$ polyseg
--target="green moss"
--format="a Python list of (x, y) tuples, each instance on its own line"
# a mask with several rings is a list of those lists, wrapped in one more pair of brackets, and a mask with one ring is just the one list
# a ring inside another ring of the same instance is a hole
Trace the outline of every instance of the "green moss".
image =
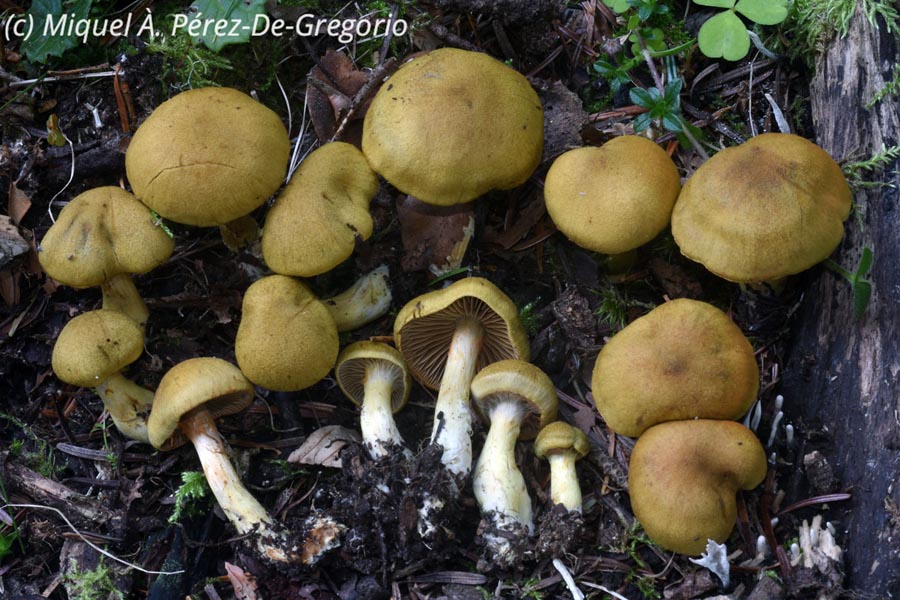
[(110, 570), (104, 563), (102, 556), (99, 565), (93, 570), (81, 571), (74, 569), (65, 575), (64, 580), (71, 600), (107, 600), (111, 598), (116, 598), (121, 600), (125, 597), (113, 580)]

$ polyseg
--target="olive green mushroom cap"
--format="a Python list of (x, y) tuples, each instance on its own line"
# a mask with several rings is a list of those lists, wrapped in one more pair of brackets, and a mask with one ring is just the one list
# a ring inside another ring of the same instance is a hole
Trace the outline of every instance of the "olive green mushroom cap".
[(629, 493), (634, 514), (652, 541), (666, 549), (687, 555), (698, 555), (705, 549), (708, 538), (722, 543), (728, 538), (736, 519), (736, 494), (738, 490), (751, 490), (762, 482), (767, 470), (765, 451), (753, 432), (735, 421), (691, 420), (663, 423), (650, 428), (636, 442), (629, 464)]
[(534, 446), (535, 454), (540, 458), (545, 458), (551, 455), (566, 452), (571, 452), (579, 459), (587, 455), (590, 450), (589, 440), (583, 431), (563, 421), (554, 421), (543, 428), (535, 439)]
[(347, 143), (335, 142), (323, 145), (305, 159), (277, 199), (267, 215), (262, 236), (262, 252), (267, 265), (278, 274), (309, 277), (329, 271), (351, 255), (357, 239), (366, 240), (372, 234), (373, 224), (368, 205), (378, 189), (378, 179), (359, 150)]
[(515, 400), (527, 408), (518, 439), (527, 440), (533, 439), (542, 428), (556, 419), (558, 400), (555, 386), (547, 375), (537, 367), (524, 361), (511, 359), (496, 362), (487, 366), (476, 374), (471, 384), (471, 393), (476, 411), (484, 421), (489, 422), (490, 408), (498, 402)]
[(142, 354), (144, 337), (140, 327), (126, 315), (114, 310), (100, 309), (79, 315), (70, 320), (59, 334), (52, 352), (52, 366), (55, 374), (62, 381), (82, 387), (96, 387), (137, 359)]
[(614, 139), (599, 147), (584, 147), (568, 151), (555, 160), (546, 177), (544, 191), (547, 210), (555, 224), (566, 237), (583, 248), (608, 254), (620, 254), (636, 248), (650, 241), (669, 225), (672, 210), (681, 187), (679, 174), (674, 163), (658, 145), (644, 137), (626, 135)]
[(840, 167), (824, 150), (804, 138), (789, 134), (772, 133), (760, 135), (739, 146), (722, 150), (702, 165), (686, 183), (676, 203), (672, 217), (672, 234), (683, 255), (704, 265), (709, 271), (728, 280), (740, 282), (770, 281), (803, 271), (827, 258), (839, 243), (843, 235), (843, 224), (850, 212), (852, 195)]
[(597, 408), (608, 425), (619, 434), (635, 438), (655, 423), (685, 419), (737, 419), (747, 411), (755, 400), (759, 387), (759, 371), (752, 346), (739, 329), (721, 310), (707, 303), (688, 299), (677, 299), (659, 306), (646, 315), (632, 322), (612, 338), (599, 353), (593, 372), (592, 389)]
[(253, 386), (236, 366), (219, 358), (201, 357), (186, 360), (172, 367), (163, 377), (154, 396), (153, 406), (147, 424), (148, 432), (151, 444), (158, 449), (169, 450), (184, 444), (188, 441), (179, 429), (179, 422), (186, 413), (201, 406), (208, 410), (214, 419), (243, 411), (252, 403), (254, 392)]
[(246, 290), (243, 301), (241, 321), (237, 333), (235, 347), (236, 360), (244, 374), (255, 384), (276, 391), (295, 391), (311, 386), (327, 375), (335, 363), (339, 347), (337, 328), (328, 310), (303, 283), (287, 276), (273, 275), (258, 280)]
[(529, 356), (529, 343), (514, 303), (495, 285), (483, 278), (473, 277), (460, 280), (445, 288), (424, 294), (408, 302), (399, 312), (394, 323), (394, 338), (413, 376), (424, 385), (432, 389), (439, 389), (448, 354), (458, 319), (469, 316), (479, 320), (484, 330), (484, 338), (476, 363), (476, 372), (490, 364), (505, 359), (516, 359), (527, 361)]
[(118, 275), (146, 273), (167, 260), (174, 250), (174, 242), (156, 222), (149, 209), (128, 192), (117, 187), (108, 186), (89, 190), (72, 199), (61, 211), (55, 223), (47, 232), (41, 242), (38, 257), (43, 268), (50, 277), (66, 285), (79, 288), (98, 286)]
[(411, 387), (411, 378), (402, 355), (395, 349), (385, 344), (368, 341), (360, 341), (347, 346), (338, 356), (335, 368), (335, 379), (343, 392), (349, 399), (359, 406), (364, 400), (364, 388), (368, 370), (373, 367), (389, 370), (395, 381), (392, 388), (391, 407), (392, 412), (396, 413), (404, 407), (407, 401)]
[(373, 169), (398, 189), (427, 203), (445, 206), (468, 202), (493, 189), (511, 189), (524, 183), (540, 163), (543, 144), (543, 109), (537, 95), (524, 76), (486, 54), (446, 48), (422, 54), (403, 65), (382, 86), (372, 102), (364, 121), (362, 149)]
[(198, 226), (220, 225), (246, 215), (259, 206), (279, 188), (285, 176), (290, 150), (288, 134), (277, 114), (237, 89), (211, 87), (184, 91), (158, 106), (136, 132), (126, 153), (126, 171), (135, 195), (145, 204), (165, 218), (180, 223)]

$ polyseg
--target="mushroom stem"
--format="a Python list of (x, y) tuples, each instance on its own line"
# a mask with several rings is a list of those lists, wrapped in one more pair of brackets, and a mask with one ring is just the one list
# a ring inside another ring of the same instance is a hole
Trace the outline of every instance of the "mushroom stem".
[(323, 302), (331, 314), (339, 332), (351, 331), (359, 328), (385, 315), (391, 307), (392, 295), (388, 282), (389, 271), (387, 266), (382, 265), (358, 279), (352, 286), (343, 292)]
[(102, 400), (114, 423), (121, 433), (128, 437), (146, 443), (150, 443), (147, 431), (147, 416), (152, 406), (153, 398), (153, 392), (133, 382), (119, 373), (115, 373), (96, 387), (95, 391)]
[(477, 357), (481, 349), (484, 333), (483, 325), (472, 317), (463, 317), (457, 323), (449, 351), (435, 406), (435, 416), (431, 441), (443, 447), (442, 462), (448, 471), (462, 478), (470, 472), (472, 460), (471, 429), (471, 414), (469, 404), (470, 386), (475, 373)]
[(549, 461), (551, 473), (550, 490), (551, 499), (554, 504), (561, 504), (570, 511), (582, 513), (582, 494), (575, 467), (577, 456), (573, 451), (548, 453), (547, 460)]
[(102, 309), (116, 310), (126, 315), (139, 325), (143, 332), (149, 316), (149, 310), (137, 290), (130, 274), (120, 274), (101, 284), (102, 298)]
[(360, 422), (363, 440), (372, 458), (376, 460), (388, 456), (391, 446), (403, 446), (404, 442), (393, 417), (392, 408), (392, 397), (396, 379), (390, 368), (379, 364), (375, 364), (369, 367), (366, 372)]

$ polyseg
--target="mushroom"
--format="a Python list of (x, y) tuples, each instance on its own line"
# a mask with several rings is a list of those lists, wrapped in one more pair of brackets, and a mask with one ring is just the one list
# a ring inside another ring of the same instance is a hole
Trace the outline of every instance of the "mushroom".
[(62, 210), (53, 226), (47, 231), (40, 245), (38, 257), (42, 267), (49, 276), (63, 284), (78, 288), (100, 286), (103, 297), (103, 308), (119, 311), (129, 316), (143, 329), (149, 313), (131, 278), (131, 274), (145, 273), (166, 261), (173, 252), (174, 242), (164, 230), (158, 226), (150, 211), (131, 194), (117, 187), (108, 186), (89, 190), (72, 199)]
[(550, 494), (553, 504), (562, 504), (568, 511), (582, 513), (582, 495), (575, 467), (575, 462), (589, 454), (590, 445), (587, 437), (582, 430), (561, 421), (556, 421), (544, 427), (535, 440), (534, 450), (537, 457), (547, 459), (550, 465)]
[(369, 204), (378, 189), (378, 181), (361, 152), (351, 145), (343, 142), (331, 142), (317, 149), (306, 158), (277, 199), (267, 215), (262, 236), (262, 252), (266, 263), (274, 272), (285, 275), (309, 277), (329, 271), (352, 255), (357, 239), (367, 240), (373, 230), (373, 222), (369, 212)]
[(384, 344), (361, 340), (345, 348), (338, 357), (335, 369), (335, 379), (345, 395), (361, 409), (360, 421), (363, 441), (371, 457), (376, 460), (387, 457), (395, 447), (404, 447), (404, 442), (392, 416), (406, 405), (411, 385), (411, 380), (402, 356), (398, 351)]
[(52, 365), (54, 372), (59, 379), (70, 384), (94, 389), (103, 402), (118, 430), (125, 436), (149, 444), (146, 421), (153, 402), (153, 393), (123, 376), (120, 371), (137, 359), (143, 351), (144, 336), (140, 328), (129, 316), (114, 310), (102, 309), (81, 314), (69, 321), (58, 336), (52, 352)]
[(739, 490), (751, 490), (762, 482), (767, 470), (765, 450), (753, 432), (737, 422), (700, 419), (661, 423), (646, 430), (634, 446), (630, 460), (628, 484), (633, 512), (651, 540), (665, 549), (688, 555), (700, 555), (710, 539), (721, 543), (727, 539), (735, 523), (736, 511), (735, 493)]
[(524, 183), (540, 163), (543, 143), (543, 111), (539, 98), (524, 76), (486, 54), (449, 48), (443, 48), (419, 55), (402, 66), (381, 86), (366, 114), (363, 128), (362, 149), (372, 169), (401, 191), (431, 204), (448, 205), (468, 202), (493, 189), (511, 189)]
[(445, 288), (422, 295), (408, 302), (398, 314), (394, 324), (394, 338), (413, 376), (425, 386), (438, 391), (431, 442), (443, 446), (442, 463), (452, 475), (462, 478), (470, 472), (472, 460), (471, 433), (471, 415), (469, 405), (469, 386), (476, 372), (489, 364), (505, 359), (528, 360), (529, 348), (526, 334), (519, 320), (516, 306), (502, 291), (485, 279), (473, 277), (460, 280)]
[(702, 165), (685, 184), (672, 213), (672, 234), (683, 255), (704, 265), (709, 271), (728, 280), (748, 283), (776, 280), (805, 270), (828, 257), (843, 237), (843, 224), (851, 209), (851, 192), (840, 167), (825, 151), (802, 137), (790, 134), (772, 133), (760, 135), (739, 146), (722, 150)]
[(759, 371), (752, 346), (739, 329), (721, 310), (707, 303), (688, 299), (678, 299), (663, 304), (626, 326), (605, 345), (598, 356), (593, 370), (592, 390), (598, 410), (608, 426), (621, 435), (636, 437), (649, 427), (659, 422), (696, 418), (733, 420), (744, 414), (754, 402), (759, 388)]
[(253, 386), (234, 365), (217, 358), (204, 357), (188, 359), (174, 366), (162, 378), (155, 394), (154, 406), (147, 423), (150, 441), (156, 449), (171, 450), (189, 441), (193, 444), (211, 490), (224, 513), (240, 535), (250, 535), (256, 551), (263, 557), (276, 563), (299, 562), (301, 550), (289, 543), (286, 531), (274, 521), (263, 506), (247, 491), (229, 458), (229, 450), (218, 430), (215, 421), (219, 417), (234, 414), (243, 410), (252, 403), (254, 392)]
[(357, 279), (351, 287), (331, 298), (321, 301), (329, 311), (339, 332), (353, 331), (385, 315), (389, 311), (392, 300), (392, 294), (389, 285), (389, 270), (386, 265), (382, 265)]
[(491, 424), (473, 474), (473, 487), (475, 496), (490, 525), (484, 536), (488, 551), (501, 568), (512, 566), (520, 559), (514, 541), (533, 534), (532, 505), (523, 476), (517, 467), (515, 457), (515, 444), (518, 439), (532, 440), (543, 426), (555, 420), (557, 411), (557, 399), (555, 387), (548, 377), (537, 367), (519, 360), (501, 360), (485, 367), (472, 379), (471, 392), (475, 406), (480, 416)]
[(197, 226), (222, 225), (249, 214), (277, 190), (285, 177), (290, 149), (288, 134), (278, 115), (246, 94), (234, 89), (210, 87), (184, 91), (158, 106), (139, 128), (133, 137), (126, 153), (126, 171), (135, 195), (158, 214), (174, 222)]
[(669, 225), (672, 210), (680, 190), (680, 176), (674, 163), (657, 144), (644, 137), (628, 135), (615, 138), (600, 147), (584, 147), (568, 151), (555, 160), (546, 176), (544, 191), (547, 211), (554, 223), (569, 239), (583, 248), (607, 254), (621, 254), (634, 249), (650, 241)]

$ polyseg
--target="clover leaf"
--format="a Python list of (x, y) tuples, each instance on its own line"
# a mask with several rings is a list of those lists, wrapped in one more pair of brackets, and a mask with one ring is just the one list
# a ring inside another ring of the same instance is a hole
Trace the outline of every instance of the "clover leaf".
[(701, 28), (698, 37), (699, 46), (704, 55), (713, 58), (724, 58), (731, 61), (741, 60), (750, 50), (750, 37), (746, 27), (736, 13), (739, 13), (751, 21), (761, 25), (774, 25), (783, 21), (788, 15), (787, 0), (693, 0), (700, 5), (726, 9), (725, 11), (708, 19)]

